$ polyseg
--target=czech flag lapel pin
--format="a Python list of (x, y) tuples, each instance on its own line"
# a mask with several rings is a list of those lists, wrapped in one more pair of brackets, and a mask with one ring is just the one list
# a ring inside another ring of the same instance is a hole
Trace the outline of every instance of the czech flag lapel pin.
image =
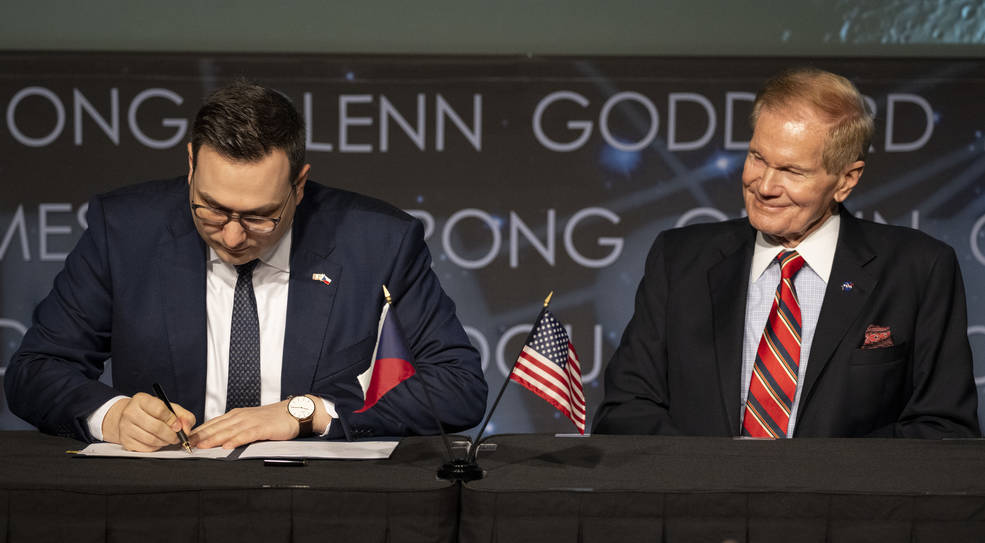
[(844, 281), (846, 282), (842, 283), (841, 288), (843, 292), (850, 292), (852, 291), (854, 287), (854, 283), (850, 281)]
[(312, 276), (312, 280), (320, 281), (326, 285), (330, 285), (332, 283), (332, 279), (322, 273), (313, 273)]

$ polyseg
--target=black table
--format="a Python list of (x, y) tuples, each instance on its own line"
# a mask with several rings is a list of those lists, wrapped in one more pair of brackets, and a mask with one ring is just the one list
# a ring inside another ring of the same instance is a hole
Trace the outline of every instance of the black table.
[(826, 541), (985, 541), (985, 441), (838, 440), (802, 439), (771, 442), (726, 439), (619, 436), (565, 438), (537, 435), (495, 435), (484, 442), (498, 444), (494, 452), (480, 453), (479, 461), (488, 476), (460, 487), (434, 478), (444, 450), (439, 438), (406, 438), (387, 461), (313, 461), (306, 467), (265, 467), (260, 460), (169, 460), (76, 458), (63, 451), (80, 447), (80, 442), (28, 432), (0, 432), (0, 541), (141, 541), (454, 541), (472, 542), (715, 541)]
[(703, 541), (798, 542), (887, 541), (985, 541), (985, 440), (939, 441), (840, 439), (800, 439), (775, 441), (635, 436), (593, 436), (589, 438), (559, 438), (537, 435), (501, 435), (483, 441), (498, 444), (494, 452), (479, 454), (479, 463), (487, 472), (486, 478), (466, 484), (463, 489), (460, 538), (463, 543), (516, 542)]
[(29, 432), (0, 432), (0, 542), (63, 542), (116, 541), (138, 542), (253, 541), (453, 541), (457, 535), (459, 486), (434, 477), (444, 451), (440, 438), (405, 438), (389, 459), (374, 461), (313, 460), (303, 467), (264, 467), (262, 460), (162, 460), (72, 457), (64, 451), (83, 447), (80, 442)]

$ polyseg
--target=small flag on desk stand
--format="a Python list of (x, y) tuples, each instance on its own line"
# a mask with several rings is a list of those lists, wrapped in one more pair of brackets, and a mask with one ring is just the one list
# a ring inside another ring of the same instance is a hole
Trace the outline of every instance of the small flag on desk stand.
[[(369, 369), (356, 377), (364, 394), (364, 406), (354, 413), (362, 413), (373, 407), (385, 394), (404, 381), (416, 374), (412, 354), (406, 345), (405, 337), (395, 314), (390, 314), (392, 299), (387, 287), (382, 285), (385, 301), (379, 321), (377, 342)], [(453, 475), (444, 477), (460, 480), (474, 480), (483, 476), (477, 467), (473, 469), (462, 459), (455, 459), (449, 438), (446, 434), (435, 409), (429, 388), (422, 376), (418, 377), (424, 390), (428, 409), (442, 438), (448, 458), (447, 462), (438, 472)]]
[(547, 298), (530, 334), (526, 341), (510, 375), (510, 379), (522, 385), (551, 404), (572, 421), (580, 433), (584, 435), (586, 416), (586, 404), (583, 392), (579, 359), (565, 329), (547, 308), (552, 294)]
[(482, 438), (509, 382), (515, 381), (553, 405), (574, 423), (580, 434), (585, 435), (586, 407), (581, 378), (580, 362), (564, 328), (547, 308), (553, 292), (545, 299), (543, 307), (518, 357), (485, 418), (466, 458), (448, 463), (454, 473), (450, 476), (443, 476), (439, 470), (440, 478), (468, 481), (482, 478), (485, 472), (477, 465), (476, 456), (482, 444)]
[(580, 362), (564, 328), (547, 308), (554, 292), (550, 292), (524, 344), (520, 354), (509, 373), (509, 379), (504, 382), (481, 426), (467, 459), (471, 467), (481, 472), (476, 463), (476, 456), (486, 429), (510, 381), (515, 381), (553, 405), (574, 423), (579, 432), (584, 435), (586, 416), (586, 406), (581, 379)]
[(412, 356), (406, 346), (403, 334), (395, 314), (390, 315), (389, 311), (392, 301), (389, 291), (383, 286), (386, 301), (381, 312), (378, 328), (378, 336), (371, 363), (367, 371), (361, 374), (357, 378), (364, 395), (364, 406), (355, 413), (362, 413), (377, 403), (387, 392), (416, 373), (412, 361)]

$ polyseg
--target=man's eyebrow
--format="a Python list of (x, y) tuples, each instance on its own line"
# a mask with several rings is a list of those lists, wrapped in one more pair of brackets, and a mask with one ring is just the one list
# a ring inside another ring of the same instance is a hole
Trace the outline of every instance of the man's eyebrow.
[(764, 162), (771, 168), (778, 170), (783, 170), (790, 171), (801, 174), (805, 174), (814, 171), (812, 168), (807, 167), (793, 163), (781, 163), (771, 164), (754, 148), (750, 146), (748, 152)]
[(269, 215), (275, 212), (279, 209), (278, 204), (271, 204), (248, 210), (233, 210), (219, 203), (207, 193), (199, 190), (199, 196), (209, 207), (228, 212), (235, 212), (242, 216), (260, 216)]
[(795, 173), (804, 174), (809, 173), (813, 171), (813, 169), (799, 164), (793, 163), (782, 163), (775, 165), (776, 169), (791, 171)]

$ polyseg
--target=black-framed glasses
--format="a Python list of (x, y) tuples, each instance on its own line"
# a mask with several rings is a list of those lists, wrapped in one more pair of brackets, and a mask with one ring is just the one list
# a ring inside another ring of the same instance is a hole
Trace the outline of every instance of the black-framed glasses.
[(277, 218), (246, 215), (214, 208), (209, 206), (191, 203), (191, 208), (193, 213), (203, 224), (220, 229), (233, 220), (237, 220), (246, 231), (257, 234), (266, 234), (274, 231), (281, 220), (287, 204), (295, 192), (297, 182), (290, 185), (290, 191), (280, 208), (280, 212)]

